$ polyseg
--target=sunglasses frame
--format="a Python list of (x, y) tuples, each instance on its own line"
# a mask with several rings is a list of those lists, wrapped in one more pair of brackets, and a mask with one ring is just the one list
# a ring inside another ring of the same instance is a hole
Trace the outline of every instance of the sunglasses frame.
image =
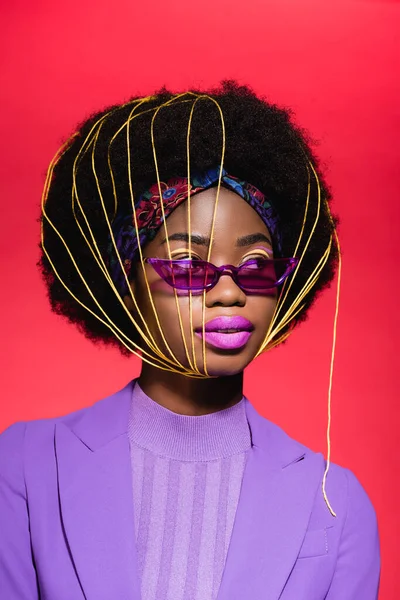
[(143, 262), (150, 264), (161, 278), (169, 285), (174, 288), (179, 290), (194, 291), (210, 290), (216, 285), (223, 274), (230, 275), (238, 287), (245, 292), (261, 292), (273, 289), (281, 284), (293, 271), (300, 261), (297, 257), (283, 258), (275, 258), (269, 259), (261, 257), (265, 262), (282, 263), (287, 262), (287, 267), (283, 274), (274, 285), (268, 288), (259, 289), (255, 288), (248, 288), (241, 285), (238, 279), (238, 272), (250, 264), (258, 263), (260, 259), (252, 259), (236, 268), (234, 265), (226, 264), (218, 267), (212, 263), (202, 260), (195, 259), (196, 262), (210, 269), (214, 274), (214, 279), (210, 284), (199, 287), (183, 287), (172, 283), (166, 279), (171, 278), (172, 274), (166, 276), (162, 271), (162, 267), (174, 264), (193, 263), (193, 259), (168, 259), (154, 258), (146, 257)]

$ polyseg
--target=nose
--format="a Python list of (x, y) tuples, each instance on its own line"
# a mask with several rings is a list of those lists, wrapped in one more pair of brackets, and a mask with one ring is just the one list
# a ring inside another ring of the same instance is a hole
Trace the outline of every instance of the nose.
[(215, 306), (244, 306), (246, 302), (246, 295), (244, 291), (239, 288), (229, 273), (223, 273), (220, 277), (216, 285), (205, 294), (205, 303), (208, 308)]

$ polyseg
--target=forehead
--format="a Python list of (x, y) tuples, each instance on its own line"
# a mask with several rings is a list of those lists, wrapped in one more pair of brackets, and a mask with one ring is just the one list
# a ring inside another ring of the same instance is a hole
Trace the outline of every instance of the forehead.
[[(267, 227), (255, 210), (239, 195), (221, 185), (217, 203), (217, 187), (213, 187), (193, 195), (190, 200), (190, 230), (194, 233), (206, 236), (210, 235), (214, 213), (216, 210), (214, 225), (214, 239), (216, 243), (221, 237), (227, 241), (231, 239), (257, 232), (265, 233), (269, 238), (269, 232)], [(188, 232), (188, 201), (186, 200), (174, 210), (166, 220), (168, 235), (178, 232)], [(156, 236), (166, 237), (163, 225)]]

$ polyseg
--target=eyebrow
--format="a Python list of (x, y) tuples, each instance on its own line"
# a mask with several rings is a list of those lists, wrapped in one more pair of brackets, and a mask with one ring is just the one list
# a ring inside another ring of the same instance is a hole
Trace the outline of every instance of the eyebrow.
[[(265, 242), (269, 244), (272, 249), (272, 243), (268, 237), (264, 234), (260, 232), (238, 237), (235, 245), (238, 247), (247, 247), (260, 242)], [(210, 239), (211, 238), (196, 234), (191, 234), (190, 238), (192, 243), (200, 246), (204, 246), (208, 247), (210, 243)], [(189, 234), (185, 232), (180, 232), (172, 234), (167, 237), (169, 241), (181, 241), (189, 243)], [(165, 237), (160, 243), (160, 245), (164, 244), (167, 240)]]

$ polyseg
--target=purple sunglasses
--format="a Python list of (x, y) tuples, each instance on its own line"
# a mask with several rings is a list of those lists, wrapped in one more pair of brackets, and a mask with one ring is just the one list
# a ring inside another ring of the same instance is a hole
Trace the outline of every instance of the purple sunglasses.
[(174, 288), (181, 290), (209, 290), (215, 286), (223, 274), (230, 275), (240, 289), (246, 292), (261, 292), (270, 290), (279, 285), (292, 273), (299, 261), (299, 258), (280, 258), (268, 259), (262, 258), (252, 259), (237, 267), (228, 264), (218, 267), (209, 262), (197, 259), (182, 259), (174, 260), (155, 258), (145, 258), (144, 262), (152, 265), (159, 276), (168, 284)]

